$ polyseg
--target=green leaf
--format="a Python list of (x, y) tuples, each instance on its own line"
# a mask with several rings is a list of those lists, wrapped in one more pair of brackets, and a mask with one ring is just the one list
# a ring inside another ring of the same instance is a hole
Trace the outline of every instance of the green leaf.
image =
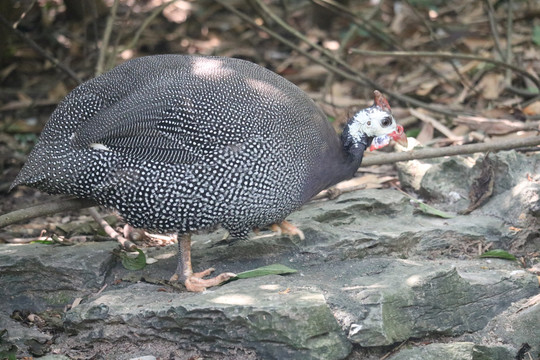
[(408, 136), (406, 137), (411, 137), (416, 138), (420, 132), (422, 130), (419, 128), (414, 128), (406, 131), (405, 134)]
[(284, 265), (277, 264), (270, 265), (251, 270), (246, 271), (238, 274), (234, 279), (244, 279), (248, 278), (259, 277), (269, 275), (279, 275), (292, 273), (296, 273), (297, 270), (288, 267)]
[(540, 25), (535, 25), (533, 29), (532, 37), (532, 41), (538, 46), (540, 46)]
[(454, 216), (430, 206), (421, 202), (417, 202), (418, 207), (420, 211), (428, 215), (437, 216), (443, 218), (454, 218)]
[(427, 215), (437, 216), (443, 218), (454, 218), (455, 216), (439, 210), (428, 205), (423, 203), (405, 192), (399, 189), (398, 189), (402, 194), (410, 198), (413, 202), (414, 207), (418, 210)]
[(415, 202), (415, 206), (418, 210), (427, 215), (437, 216), (443, 218), (454, 218), (454, 216), (425, 204), (418, 200), (411, 197), (411, 199)]
[(55, 244), (55, 242), (51, 240), (33, 240), (35, 241), (31, 241), (30, 244), (44, 244), (46, 245)]
[(482, 258), (497, 258), (509, 260), (517, 260), (515, 256), (501, 249), (496, 249), (494, 250), (488, 251), (479, 256)]
[(11, 352), (8, 352), (0, 351), (0, 359), (15, 360), (17, 360), (16, 351), (11, 350)]
[(139, 249), (135, 249), (138, 253), (138, 255), (134, 258), (125, 253), (120, 253), (120, 256), (122, 260), (122, 264), (126, 269), (131, 270), (139, 270), (143, 269), (146, 265), (146, 257), (143, 251)]

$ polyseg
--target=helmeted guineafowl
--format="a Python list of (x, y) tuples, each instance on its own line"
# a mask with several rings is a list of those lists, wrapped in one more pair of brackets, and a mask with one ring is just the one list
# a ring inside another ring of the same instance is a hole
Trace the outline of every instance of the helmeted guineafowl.
[(252, 228), (282, 223), (288, 215), (320, 191), (338, 182), (352, 177), (361, 162), (364, 151), (376, 136), (390, 136), (399, 141), (406, 141), (401, 127), (396, 124), (386, 100), (377, 91), (374, 105), (357, 113), (349, 120), (340, 139), (329, 124), (325, 115), (303, 91), (288, 81), (263, 67), (238, 59), (200, 56), (158, 55), (131, 60), (77, 87), (59, 105), (46, 125), (39, 140), (12, 186), (25, 184), (52, 194), (69, 194), (92, 199), (103, 205), (115, 208), (132, 226), (154, 230), (178, 232), (180, 253), (177, 274), (190, 291), (199, 291), (222, 282), (235, 274), (226, 273), (211, 279), (203, 279), (212, 269), (193, 275), (190, 256), (190, 233), (223, 225), (233, 237), (245, 237)]

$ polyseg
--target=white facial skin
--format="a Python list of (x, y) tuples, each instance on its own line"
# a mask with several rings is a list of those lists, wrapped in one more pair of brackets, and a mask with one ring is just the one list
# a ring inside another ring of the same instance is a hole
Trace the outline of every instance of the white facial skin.
[(377, 137), (387, 135), (396, 130), (396, 122), (391, 114), (382, 110), (376, 106), (372, 106), (359, 112), (353, 117), (353, 121), (350, 125), (350, 134), (359, 140), (363, 133), (370, 137)]

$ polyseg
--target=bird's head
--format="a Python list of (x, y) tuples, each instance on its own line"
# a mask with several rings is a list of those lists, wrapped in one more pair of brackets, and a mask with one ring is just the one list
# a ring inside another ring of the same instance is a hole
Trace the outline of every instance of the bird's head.
[(373, 105), (358, 112), (349, 120), (342, 134), (342, 140), (345, 150), (355, 159), (361, 160), (364, 150), (369, 147), (370, 150), (379, 149), (385, 146), (392, 140), (393, 140), (406, 147), (407, 145), (407, 139), (402, 126), (397, 124), (393, 116), (388, 102), (380, 92), (376, 90), (374, 93), (375, 100)]

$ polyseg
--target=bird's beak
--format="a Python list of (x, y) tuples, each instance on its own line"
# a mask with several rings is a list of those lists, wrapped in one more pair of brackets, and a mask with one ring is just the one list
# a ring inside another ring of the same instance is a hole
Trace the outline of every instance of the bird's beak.
[(408, 142), (407, 137), (402, 126), (401, 125), (397, 125), (395, 131), (389, 134), (390, 137), (399, 144), (404, 147), (408, 147)]

